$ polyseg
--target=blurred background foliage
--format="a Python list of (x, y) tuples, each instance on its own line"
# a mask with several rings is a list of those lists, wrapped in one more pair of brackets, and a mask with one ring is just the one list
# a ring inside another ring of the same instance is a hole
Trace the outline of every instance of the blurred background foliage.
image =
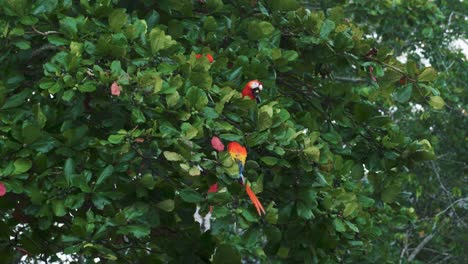
[[(467, 110), (465, 85), (467, 70), (465, 54), (453, 47), (455, 41), (466, 41), (466, 3), (455, 1), (295, 1), (208, 0), (116, 1), (0, 0), (0, 155), (0, 180), (8, 190), (0, 200), (0, 258), (7, 263), (60, 261), (57, 254), (65, 254), (73, 263), (93, 263), (96, 257), (104, 262), (213, 263), (461, 263), (466, 257), (466, 144)], [(235, 178), (238, 170), (225, 152), (215, 152), (209, 143), (214, 135), (226, 142), (237, 141), (246, 146), (249, 152), (245, 175), (267, 210), (266, 217), (258, 217)], [(261, 104), (240, 98), (241, 88), (251, 79), (259, 79), (264, 85)], [(192, 217), (198, 204), (203, 215), (214, 205), (211, 229), (204, 233)], [(206, 196), (209, 186), (218, 181), (220, 192)], [(119, 96), (110, 93), (113, 82), (122, 88)], [(214, 63), (203, 56), (197, 60), (196, 54), (212, 54)]]

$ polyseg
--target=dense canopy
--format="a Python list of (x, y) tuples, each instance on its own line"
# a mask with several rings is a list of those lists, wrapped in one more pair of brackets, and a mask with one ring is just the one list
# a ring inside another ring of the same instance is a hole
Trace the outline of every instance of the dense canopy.
[[(414, 199), (432, 199), (437, 192), (427, 166), (452, 166), (437, 162), (435, 147), (452, 146), (466, 171), (466, 149), (452, 142), (466, 142), (466, 96), (463, 79), (466, 75), (466, 59), (447, 51), (433, 56), (427, 48), (426, 58), (441, 58), (460, 66), (451, 74), (435, 60), (425, 67), (414, 51), (422, 33), (429, 47), (449, 45), (440, 39), (436, 28), (452, 9), (442, 0), (427, 7), (425, 1), (368, 1), (316, 1), (287, 1), (213, 0), (112, 1), (0, 0), (0, 155), (0, 259), (6, 263), (35, 261), (54, 262), (63, 254), (76, 263), (102, 261), (164, 263), (393, 263), (416, 259), (419, 240), (435, 236), (444, 209), (455, 212), (466, 190), (461, 176), (453, 176), (452, 183), (460, 184), (436, 207), (419, 208)], [(260, 217), (237, 179), (239, 168), (223, 147), (230, 142), (238, 142), (248, 149), (244, 175), (265, 208), (266, 215)], [(259, 80), (263, 86), (260, 103), (242, 96), (241, 91), (249, 80)], [(453, 122), (451, 135), (442, 139), (444, 130), (434, 134), (428, 130), (436, 122)], [(203, 217), (212, 209), (211, 228), (206, 231), (193, 219), (196, 207)], [(384, 18), (388, 15), (395, 24), (400, 16), (411, 21), (400, 32)], [(463, 37), (461, 23), (452, 30), (454, 38)], [(460, 246), (449, 254), (455, 262), (463, 251)], [(413, 28), (416, 23), (427, 23), (422, 32)], [(425, 109), (423, 117), (415, 116), (419, 108)], [(418, 213), (431, 219), (421, 223)], [(217, 192), (206, 193), (217, 182)], [(407, 55), (407, 61), (396, 60), (403, 53)], [(449, 223), (463, 228), (463, 216), (458, 223)], [(422, 15), (432, 11), (429, 21)], [(458, 10), (454, 20), (462, 17)]]

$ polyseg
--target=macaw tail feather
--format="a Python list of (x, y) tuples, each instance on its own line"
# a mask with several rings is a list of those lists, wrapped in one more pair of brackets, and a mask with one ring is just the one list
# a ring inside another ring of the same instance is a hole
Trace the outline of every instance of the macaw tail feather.
[(264, 214), (266, 214), (264, 209), (262, 205), (255, 194), (250, 187), (249, 184), (245, 184), (246, 187), (246, 191), (250, 199), (254, 205), (259, 215), (261, 216), (262, 212)]

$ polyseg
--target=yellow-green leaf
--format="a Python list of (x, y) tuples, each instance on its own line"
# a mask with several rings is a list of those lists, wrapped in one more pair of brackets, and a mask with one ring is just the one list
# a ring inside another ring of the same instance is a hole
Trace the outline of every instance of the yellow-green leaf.
[(201, 173), (199, 168), (195, 166), (194, 166), (190, 168), (189, 173), (192, 176), (199, 176)]
[(438, 96), (431, 96), (429, 102), (430, 105), (435, 109), (443, 109), (445, 102), (442, 97)]
[(156, 206), (161, 209), (167, 212), (169, 212), (173, 211), (175, 207), (174, 202), (175, 201), (171, 199), (167, 199), (167, 200), (162, 201), (157, 204)]
[(430, 67), (428, 67), (424, 69), (420, 75), (419, 73), (418, 80), (420, 82), (429, 82), (435, 80), (437, 76), (437, 72), (434, 68)]
[(168, 161), (179, 161), (184, 159), (181, 155), (175, 152), (165, 151), (164, 150), (163, 154)]

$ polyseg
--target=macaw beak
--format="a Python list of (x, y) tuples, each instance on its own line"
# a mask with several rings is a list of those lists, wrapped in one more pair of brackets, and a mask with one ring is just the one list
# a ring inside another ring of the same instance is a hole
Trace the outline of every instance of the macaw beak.
[(259, 95), (260, 95), (261, 90), (257, 87), (258, 88), (252, 88), (252, 92), (254, 96), (257, 103), (260, 103), (261, 101), (261, 99)]
[(263, 85), (261, 83), (257, 86), (259, 87), (252, 88), (252, 92), (255, 98), (257, 103), (260, 103), (261, 102), (260, 93), (263, 89)]

